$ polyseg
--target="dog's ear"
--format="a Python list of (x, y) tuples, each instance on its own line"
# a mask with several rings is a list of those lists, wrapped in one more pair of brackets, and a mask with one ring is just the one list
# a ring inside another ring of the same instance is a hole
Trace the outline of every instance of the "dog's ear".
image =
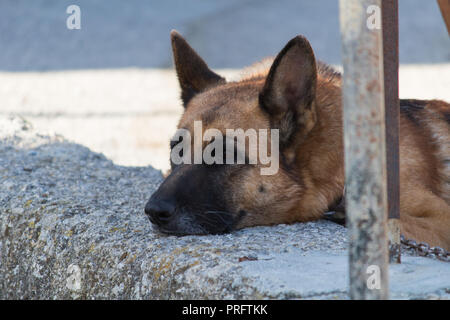
[(288, 42), (287, 44), (274, 60), (259, 98), (260, 106), (270, 115), (271, 127), (275, 129), (279, 129), (281, 148), (294, 144), (305, 138), (309, 131), (313, 128), (316, 121), (315, 98), (316, 90), (317, 74), (316, 63), (313, 51), (308, 41), (303, 36), (297, 36)]
[(225, 79), (213, 72), (209, 68), (202, 58), (196, 53), (182, 36), (177, 31), (173, 30), (171, 32), (171, 40), (175, 66), (181, 89), (181, 96), (184, 106), (186, 107), (189, 101), (194, 95), (208, 87), (221, 83), (225, 83)]

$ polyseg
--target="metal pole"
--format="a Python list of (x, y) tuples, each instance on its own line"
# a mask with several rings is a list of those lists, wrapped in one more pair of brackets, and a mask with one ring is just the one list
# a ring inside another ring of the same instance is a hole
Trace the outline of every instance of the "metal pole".
[(398, 0), (382, 0), (382, 7), (383, 52), (384, 76), (385, 112), (386, 141), (387, 175), (388, 226), (389, 252), (389, 261), (392, 263), (401, 263), (400, 225), (399, 221), (400, 217), (399, 205), (400, 197), (399, 158), (399, 100), (398, 77), (399, 62), (398, 29)]
[(387, 226), (387, 194), (384, 97), (383, 66), (383, 38), (381, 24), (381, 0), (340, 0), (340, 16), (344, 73), (343, 78), (343, 102), (346, 190), (346, 201), (350, 242), (349, 248), (350, 298), (355, 299), (388, 299), (388, 250), (386, 232)]

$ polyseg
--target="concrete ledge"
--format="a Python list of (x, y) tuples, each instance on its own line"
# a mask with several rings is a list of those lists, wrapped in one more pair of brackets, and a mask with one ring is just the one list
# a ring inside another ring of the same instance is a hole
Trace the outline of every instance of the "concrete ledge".
[[(155, 234), (143, 212), (143, 205), (162, 179), (160, 172), (150, 167), (122, 167), (80, 145), (71, 143), (58, 136), (43, 136), (33, 130), (30, 124), (18, 118), (10, 118), (2, 116), (0, 123), (0, 298), (5, 299), (210, 299), (308, 298), (321, 299), (347, 298), (347, 277), (346, 229), (340, 226), (326, 221), (289, 225), (250, 228), (226, 235), (174, 237)], [(450, 269), (446, 263), (418, 257), (404, 257), (405, 264), (391, 268), (392, 298), (450, 298)]]

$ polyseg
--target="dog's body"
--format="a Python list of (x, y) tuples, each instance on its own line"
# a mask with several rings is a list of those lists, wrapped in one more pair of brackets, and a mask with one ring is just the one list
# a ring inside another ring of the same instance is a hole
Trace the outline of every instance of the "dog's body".
[[(226, 232), (236, 228), (320, 219), (330, 206), (343, 196), (344, 181), (343, 128), (342, 120), (341, 75), (322, 63), (317, 63), (307, 40), (299, 36), (290, 41), (273, 62), (271, 68), (230, 83), (211, 71), (179, 34), (172, 32), (172, 41), (176, 67), (182, 90), (182, 99), (186, 109), (178, 126), (192, 131), (194, 120), (202, 120), (204, 129), (215, 128), (221, 131), (229, 128), (280, 129), (280, 168), (277, 174), (263, 177), (257, 169), (263, 165), (173, 165), (172, 172), (147, 204), (146, 211), (152, 220), (163, 232), (179, 234), (197, 234)], [(450, 249), (450, 105), (442, 101), (401, 100), (400, 137), (400, 213), (401, 231), (406, 237)]]

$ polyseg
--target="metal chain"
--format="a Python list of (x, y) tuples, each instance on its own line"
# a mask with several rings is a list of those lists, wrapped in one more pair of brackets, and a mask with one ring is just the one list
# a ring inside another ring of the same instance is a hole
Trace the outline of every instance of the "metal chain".
[(450, 253), (444, 249), (440, 247), (430, 247), (430, 245), (426, 243), (422, 242), (417, 243), (414, 239), (406, 239), (402, 234), (400, 238), (402, 244), (412, 249), (421, 256), (424, 256), (437, 259), (446, 262), (450, 262)]
[[(430, 245), (424, 242), (417, 243), (414, 239), (406, 239), (402, 234), (400, 237), (401, 244), (409, 248), (414, 250), (418, 255), (437, 259), (446, 262), (450, 262), (450, 252), (438, 246), (434, 247), (430, 247)], [(344, 195), (337, 206), (342, 208), (339, 211), (345, 212), (345, 205), (345, 193), (346, 189), (344, 185), (343, 194)], [(344, 214), (343, 223), (341, 222), (339, 223), (345, 225), (345, 216)], [(333, 221), (337, 222), (334, 219)], [(336, 211), (335, 214), (336, 217)]]

